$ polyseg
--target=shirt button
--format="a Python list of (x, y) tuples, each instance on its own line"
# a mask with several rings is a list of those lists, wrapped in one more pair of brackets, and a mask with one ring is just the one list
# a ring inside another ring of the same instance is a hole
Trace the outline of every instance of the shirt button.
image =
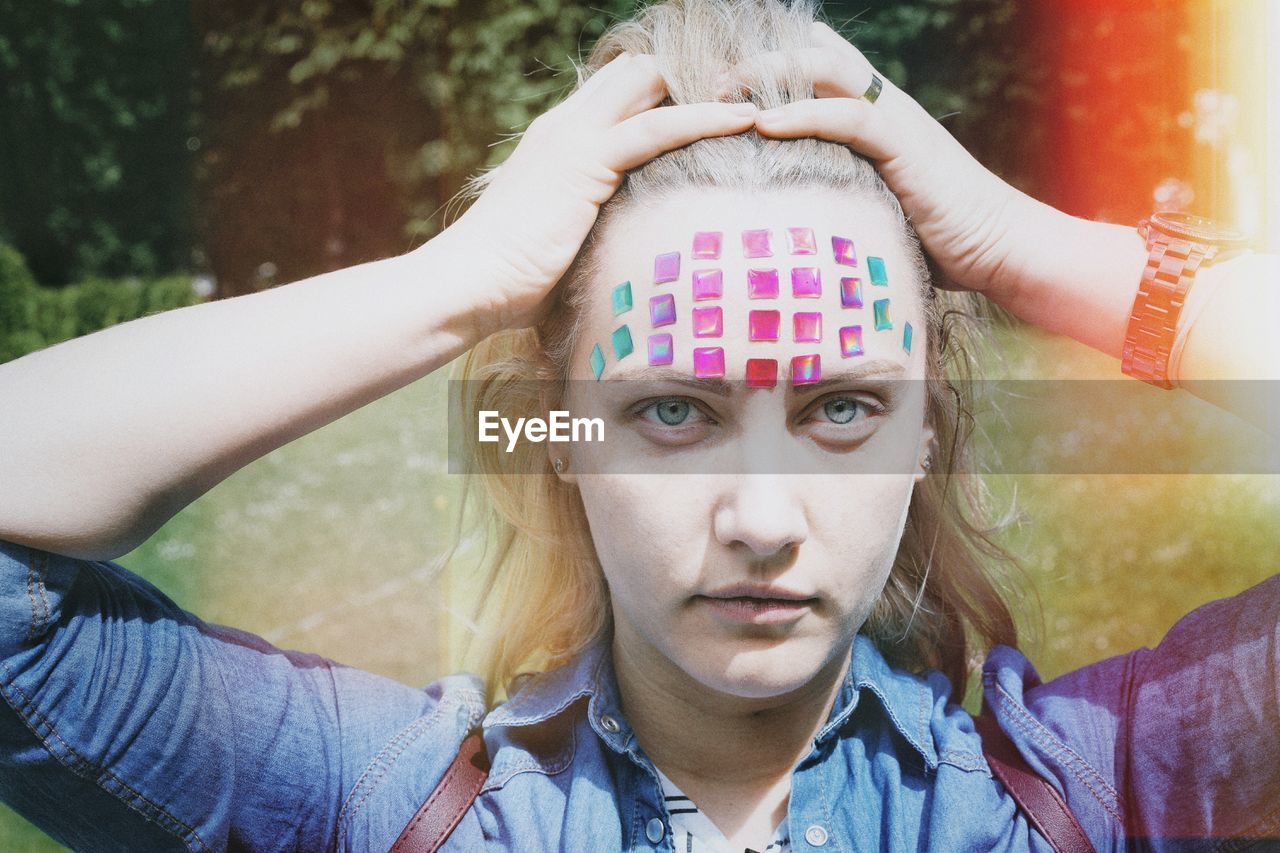
[(804, 836), (807, 842), (814, 847), (821, 847), (828, 841), (828, 833), (821, 825), (815, 824), (809, 826), (805, 831)]
[(657, 844), (662, 840), (665, 834), (665, 827), (663, 821), (659, 818), (655, 817), (649, 821), (646, 827), (646, 836), (651, 843)]
[(610, 733), (616, 733), (620, 731), (620, 724), (611, 716), (606, 714), (601, 716), (600, 721), (603, 728)]

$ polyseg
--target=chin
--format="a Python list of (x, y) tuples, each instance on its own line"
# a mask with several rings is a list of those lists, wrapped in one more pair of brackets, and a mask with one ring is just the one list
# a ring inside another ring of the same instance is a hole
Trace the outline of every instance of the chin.
[(793, 638), (773, 641), (769, 644), (725, 642), (704, 648), (698, 659), (688, 661), (685, 668), (689, 675), (709, 688), (725, 694), (742, 698), (764, 699), (789, 694), (807, 685), (838, 652), (825, 643), (820, 644), (815, 638)]

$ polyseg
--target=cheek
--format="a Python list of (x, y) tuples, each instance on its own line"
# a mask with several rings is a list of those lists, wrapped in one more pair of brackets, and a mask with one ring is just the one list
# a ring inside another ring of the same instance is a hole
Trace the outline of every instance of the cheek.
[(708, 534), (698, 526), (705, 515), (705, 506), (692, 496), (694, 490), (680, 487), (683, 478), (633, 475), (592, 475), (579, 477), (578, 483), (597, 556), (607, 580), (614, 591), (681, 574), (681, 566), (696, 566)]
[(839, 498), (829, 502), (823, 517), (825, 536), (835, 549), (834, 558), (842, 586), (853, 586), (866, 593), (868, 584), (882, 584), (897, 553), (904, 529), (913, 489), (913, 479), (898, 475), (853, 475), (839, 478)]

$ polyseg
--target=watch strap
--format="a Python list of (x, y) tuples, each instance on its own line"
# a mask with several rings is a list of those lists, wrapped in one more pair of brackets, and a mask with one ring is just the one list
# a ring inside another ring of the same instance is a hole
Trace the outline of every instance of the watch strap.
[(1169, 373), (1171, 355), (1185, 298), (1200, 267), (1207, 261), (1211, 262), (1218, 247), (1161, 233), (1147, 225), (1145, 229), (1149, 253), (1127, 327), (1121, 365), (1124, 373), (1165, 389), (1175, 388)]

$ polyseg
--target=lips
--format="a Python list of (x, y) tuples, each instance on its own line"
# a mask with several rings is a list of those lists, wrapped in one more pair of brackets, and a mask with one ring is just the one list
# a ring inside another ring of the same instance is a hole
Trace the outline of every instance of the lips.
[(766, 584), (739, 583), (720, 588), (704, 594), (707, 598), (722, 599), (761, 599), (782, 602), (801, 602), (816, 598), (812, 594), (786, 587)]

